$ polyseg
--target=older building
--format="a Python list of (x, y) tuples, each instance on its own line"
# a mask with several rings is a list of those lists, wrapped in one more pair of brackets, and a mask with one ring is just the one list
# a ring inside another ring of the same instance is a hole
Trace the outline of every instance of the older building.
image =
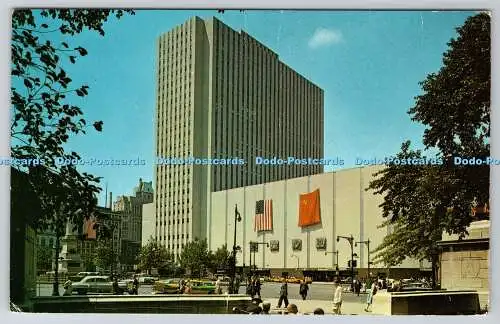
[(136, 258), (140, 250), (142, 238), (142, 229), (143, 205), (153, 202), (153, 189), (152, 182), (144, 182), (139, 178), (139, 183), (134, 189), (134, 196), (119, 196), (114, 204), (114, 212), (120, 213), (121, 217), (121, 229), (120, 234), (121, 246), (120, 261), (123, 270), (133, 270), (133, 267), (136, 263)]
[[(373, 251), (382, 241), (387, 234), (388, 229), (378, 227), (383, 221), (382, 210), (379, 206), (384, 197), (365, 190), (379, 167), (362, 167), (280, 181), (216, 192), (211, 194), (211, 208), (208, 218), (208, 237), (209, 249), (215, 250), (225, 244), (229, 247), (233, 247), (236, 206), (242, 219), (236, 226), (236, 244), (242, 248), (238, 255), (238, 266), (255, 266), (260, 270), (272, 275), (280, 275), (282, 271), (310, 275), (318, 279), (323, 279), (333, 276), (336, 268), (347, 276), (350, 272), (351, 249), (349, 241), (341, 237), (353, 237), (354, 241), (353, 248), (356, 255), (356, 272), (361, 276), (366, 276), (369, 268), (373, 275), (390, 273), (393, 278), (410, 276), (428, 270), (429, 265), (415, 260), (407, 260), (398, 266), (388, 269), (383, 265), (370, 264), (369, 248)], [(313, 212), (316, 218), (306, 225), (299, 217), (301, 207), (307, 212), (308, 203), (315, 204)], [(259, 241), (258, 252), (250, 253), (250, 244)]]
[[(279, 168), (257, 164), (256, 157), (303, 158), (323, 158), (323, 90), (280, 61), (277, 54), (243, 31), (236, 31), (214, 18), (204, 20), (194, 17), (158, 38), (156, 130), (156, 152), (158, 163), (155, 172), (156, 181), (155, 208), (156, 217), (154, 237), (175, 254), (179, 254), (185, 244), (196, 237), (205, 238), (209, 233), (206, 216), (210, 210), (210, 192), (223, 190), (320, 173), (324, 170), (322, 165), (303, 165), (293, 164)], [(171, 163), (174, 158), (193, 158), (190, 163)]]

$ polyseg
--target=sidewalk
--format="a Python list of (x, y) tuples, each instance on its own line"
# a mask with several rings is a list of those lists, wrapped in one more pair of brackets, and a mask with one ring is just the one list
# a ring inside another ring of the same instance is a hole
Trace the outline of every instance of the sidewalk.
[[(325, 314), (333, 314), (333, 304), (331, 301), (319, 300), (309, 300), (289, 299), (289, 303), (297, 305), (300, 314), (308, 313), (312, 313), (317, 308), (322, 308)], [(350, 302), (343, 302), (342, 305), (341, 311), (343, 315), (371, 315), (371, 313), (364, 312), (365, 304)], [(277, 305), (279, 298), (269, 298), (262, 301), (271, 303), (271, 310), (278, 310)], [(282, 309), (284, 309), (284, 305), (282, 305)]]

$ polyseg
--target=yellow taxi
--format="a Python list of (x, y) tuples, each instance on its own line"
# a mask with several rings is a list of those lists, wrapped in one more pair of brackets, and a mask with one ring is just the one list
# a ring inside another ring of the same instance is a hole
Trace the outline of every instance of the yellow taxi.
[(179, 281), (172, 279), (168, 279), (166, 280), (162, 280), (156, 281), (153, 285), (153, 293), (158, 294), (175, 294), (180, 293)]
[(288, 277), (287, 279), (287, 283), (301, 283), (301, 279), (300, 278), (292, 277)]

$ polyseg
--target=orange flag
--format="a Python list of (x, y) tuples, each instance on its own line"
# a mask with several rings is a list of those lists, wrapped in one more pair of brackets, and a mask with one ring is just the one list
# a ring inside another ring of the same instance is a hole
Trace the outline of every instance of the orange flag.
[(318, 224), (321, 222), (320, 213), (320, 198), (319, 189), (318, 189), (310, 193), (300, 195), (299, 210), (299, 226), (302, 227)]

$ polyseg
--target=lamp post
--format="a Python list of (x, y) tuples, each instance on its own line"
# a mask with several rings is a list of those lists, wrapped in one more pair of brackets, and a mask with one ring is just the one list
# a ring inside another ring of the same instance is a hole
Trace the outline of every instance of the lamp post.
[(337, 250), (335, 251), (329, 252), (325, 252), (325, 256), (329, 254), (336, 254), (336, 261), (335, 265), (336, 269), (336, 274), (338, 277), (339, 273), (339, 264), (338, 260), (339, 256), (339, 251)]
[(340, 240), (340, 238), (346, 239), (349, 243), (351, 250), (351, 260), (350, 264), (351, 270), (351, 289), (353, 289), (354, 279), (354, 245), (353, 247), (354, 242), (354, 238), (352, 234), (349, 237), (345, 236), (337, 236), (337, 242), (341, 241)]
[(241, 216), (237, 208), (237, 205), (235, 205), (234, 226), (234, 236), (232, 254), (232, 261), (231, 278), (229, 290), (230, 293), (234, 293), (235, 289), (236, 266), (236, 254), (239, 247), (237, 247), (236, 243), (237, 223), (241, 221)]
[(370, 272), (370, 263), (371, 265), (370, 258), (370, 241), (369, 239), (364, 241), (355, 242), (355, 246), (357, 246), (357, 244), (366, 244), (368, 253), (368, 266), (367, 268), (368, 272), (368, 276), (371, 277)]

